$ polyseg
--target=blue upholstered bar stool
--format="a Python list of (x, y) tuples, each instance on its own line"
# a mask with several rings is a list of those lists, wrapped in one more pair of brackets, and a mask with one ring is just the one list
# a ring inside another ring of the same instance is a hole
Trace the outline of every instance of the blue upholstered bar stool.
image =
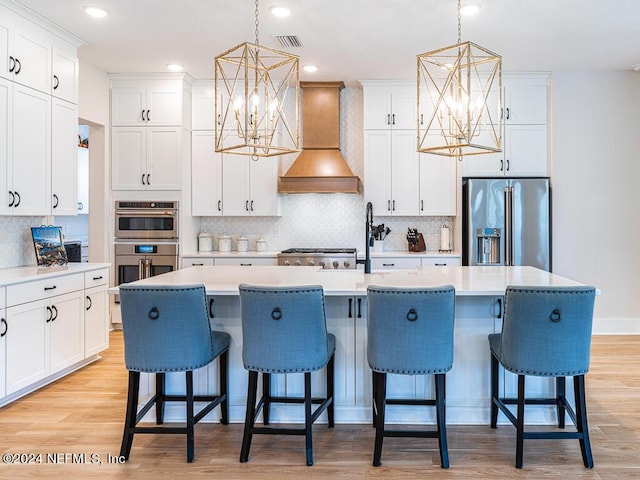
[[(589, 368), (592, 324), (595, 298), (595, 287), (524, 287), (508, 286), (505, 295), (505, 308), (502, 333), (489, 335), (491, 355), (491, 387), (492, 393), (491, 416), (491, 428), (497, 428), (498, 408), (502, 411), (516, 428), (516, 468), (522, 468), (524, 439), (579, 439), (584, 466), (590, 468), (594, 466), (589, 438), (585, 394), (585, 375)], [(559, 431), (525, 432), (524, 425), (525, 405), (556, 405), (559, 428), (565, 429), (565, 411), (569, 414), (576, 428), (575, 432)], [(525, 398), (525, 379), (526, 375), (556, 378), (556, 398)], [(517, 398), (500, 398), (499, 393), (499, 365), (518, 375), (518, 387)], [(566, 376), (573, 376), (575, 399), (575, 413), (565, 397)], [(517, 405), (516, 416), (508, 409), (507, 405)]]
[[(326, 409), (329, 427), (334, 427), (334, 362), (335, 336), (327, 333), (323, 290), (321, 286), (267, 287), (239, 285), (242, 316), (243, 348), (243, 363), (249, 374), (247, 406), (240, 462), (247, 463), (253, 434), (271, 434), (306, 435), (306, 465), (313, 465), (312, 438), (312, 424)], [(303, 403), (305, 410), (305, 428), (283, 428), (267, 427), (270, 422), (270, 407), (272, 403)], [(272, 396), (270, 386), (271, 374), (304, 373), (304, 397)], [(326, 398), (311, 398), (311, 373), (326, 366)], [(263, 393), (256, 407), (258, 375), (261, 371), (263, 375)], [(262, 408), (264, 427), (255, 427), (255, 421)], [(320, 405), (312, 413), (312, 404)]]
[[(165, 434), (178, 433), (187, 435), (187, 461), (192, 463), (194, 456), (194, 425), (217, 406), (221, 405), (221, 423), (228, 424), (227, 380), (228, 376), (228, 352), (230, 337), (227, 333), (211, 331), (204, 285), (174, 286), (137, 286), (121, 285), (119, 289), (125, 351), (125, 363), (129, 373), (127, 409), (120, 455), (129, 458), (134, 435), (138, 433)], [(156, 422), (159, 426), (164, 420), (164, 404), (169, 401), (186, 401), (186, 427), (136, 426), (154, 404), (156, 408)], [(219, 356), (219, 395), (193, 395), (193, 370), (207, 365)], [(156, 394), (138, 411), (140, 372), (155, 373), (156, 381)], [(186, 395), (166, 395), (164, 389), (166, 372), (186, 372)], [(194, 402), (208, 402), (204, 408), (194, 415)]]
[[(369, 286), (367, 290), (368, 314), (368, 336), (367, 353), (368, 361), (373, 373), (374, 421), (376, 432), (373, 461), (373, 466), (380, 466), (383, 441), (384, 437), (405, 437), (438, 438), (442, 468), (449, 468), (449, 463), (446, 433), (445, 394), (446, 373), (453, 367), (453, 342), (455, 307), (455, 290), (452, 285), (433, 288), (404, 288)], [(433, 430), (385, 430), (385, 405), (423, 405), (436, 407), (437, 428)], [(434, 375), (435, 399), (387, 399), (386, 382), (388, 373), (407, 375)]]

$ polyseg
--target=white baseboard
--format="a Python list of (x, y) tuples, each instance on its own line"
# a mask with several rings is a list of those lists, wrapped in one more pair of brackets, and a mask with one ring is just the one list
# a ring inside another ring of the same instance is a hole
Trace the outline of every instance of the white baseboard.
[(594, 335), (640, 335), (640, 318), (598, 318), (594, 318), (592, 334)]

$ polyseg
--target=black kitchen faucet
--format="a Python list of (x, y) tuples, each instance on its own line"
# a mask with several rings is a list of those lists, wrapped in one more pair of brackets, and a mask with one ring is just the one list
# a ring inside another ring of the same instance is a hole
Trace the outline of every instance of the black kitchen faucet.
[(365, 259), (356, 261), (357, 264), (364, 264), (364, 268), (365, 274), (371, 273), (371, 268), (370, 247), (373, 246), (374, 240), (373, 233), (373, 207), (371, 202), (368, 202), (366, 208), (365, 233)]

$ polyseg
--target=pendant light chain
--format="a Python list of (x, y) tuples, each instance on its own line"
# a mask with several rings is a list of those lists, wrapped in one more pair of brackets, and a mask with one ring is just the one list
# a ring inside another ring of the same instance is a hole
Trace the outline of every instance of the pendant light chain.
[[(457, 5), (457, 17), (458, 37), (457, 42), (458, 44), (462, 43), (461, 40), (461, 2), (462, 1), (458, 0)], [(256, 4), (257, 2), (257, 0), (256, 0)]]
[(258, 32), (259, 34), (259, 0), (255, 0), (255, 42), (256, 46), (259, 45)]

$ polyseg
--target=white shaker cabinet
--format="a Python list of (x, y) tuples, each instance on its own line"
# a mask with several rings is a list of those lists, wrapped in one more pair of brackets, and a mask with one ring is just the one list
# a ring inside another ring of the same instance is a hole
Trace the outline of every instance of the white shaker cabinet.
[(416, 130), (416, 87), (408, 85), (399, 86), (377, 85), (370, 85), (366, 82), (362, 82), (365, 86), (364, 96), (365, 100), (364, 111), (364, 129), (397, 129)]
[(76, 215), (78, 211), (78, 183), (77, 136), (77, 105), (57, 98), (52, 98), (52, 148), (51, 153), (52, 215)]
[(180, 189), (181, 184), (182, 134), (182, 127), (112, 127), (112, 186), (114, 190), (173, 190)]
[(223, 207), (222, 154), (214, 151), (215, 135), (211, 130), (192, 131), (192, 148), (191, 189), (192, 193), (191, 214), (195, 216), (219, 216), (223, 214)]
[(463, 157), (463, 176), (469, 177), (508, 176), (514, 177), (523, 176), (548, 176), (549, 170), (548, 164), (549, 160), (548, 132), (549, 128), (548, 110), (549, 98), (549, 74), (532, 74), (504, 74), (503, 79), (503, 91), (504, 105), (502, 113), (502, 152)]
[(238, 155), (224, 155), (222, 160), (223, 194), (223, 215), (240, 216), (252, 215), (257, 216), (277, 216), (279, 212), (279, 200), (277, 192), (278, 174), (278, 158), (270, 157), (259, 158), (256, 162), (249, 157)]
[(364, 137), (364, 190), (365, 202), (372, 202), (374, 210), (374, 215), (393, 215), (410, 216), (419, 214), (419, 169), (418, 154), (416, 150), (416, 138), (414, 130), (365, 130)]
[(51, 97), (33, 89), (16, 84), (6, 84), (0, 80), (0, 102), (8, 104), (6, 111), (1, 112), (2, 117), (0, 123), (8, 122), (6, 128), (0, 130), (0, 135), (6, 135), (7, 141), (1, 145), (0, 157), (6, 157), (6, 168), (3, 172), (6, 176), (2, 185), (3, 192), (0, 213), (25, 216), (34, 215), (50, 215), (51, 201)]
[(109, 328), (108, 324), (109, 314), (109, 305), (107, 291), (109, 279), (109, 269), (104, 269), (85, 273), (84, 322), (84, 334), (85, 358), (94, 355), (108, 348), (109, 344)]
[(67, 50), (54, 46), (52, 52), (52, 75), (51, 96), (74, 103), (78, 103), (79, 75), (79, 61), (75, 49), (71, 50)]
[[(2, 359), (4, 364), (6, 361), (6, 337), (8, 330), (6, 318), (5, 297), (6, 288), (2, 287), (0, 289), (0, 359)], [(0, 399), (6, 395), (6, 369), (4, 366), (0, 366)]]
[(457, 187), (458, 183), (457, 170), (457, 159), (438, 155), (419, 154), (419, 171), (420, 199), (419, 214), (422, 216), (456, 216), (457, 212)]
[(131, 80), (127, 81), (114, 81), (111, 90), (111, 120), (113, 126), (179, 126), (183, 124), (183, 93), (182, 82), (178, 80)]

